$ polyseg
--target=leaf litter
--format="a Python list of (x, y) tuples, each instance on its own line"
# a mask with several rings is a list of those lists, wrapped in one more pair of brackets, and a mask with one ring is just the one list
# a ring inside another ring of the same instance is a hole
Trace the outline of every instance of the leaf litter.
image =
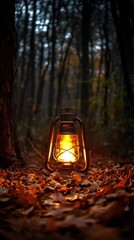
[(45, 169), (43, 165), (34, 164), (34, 167), (27, 166), (23, 169), (11, 168), (4, 170), (0, 169), (0, 239), (14, 240), (15, 238), (20, 240), (35, 239), (64, 239), (85, 239), (98, 240), (103, 239), (118, 240), (130, 239), (134, 229), (134, 167), (131, 163), (122, 165), (113, 159), (108, 160), (103, 158), (99, 159), (94, 155), (91, 160), (89, 170), (85, 173), (71, 172), (69, 176), (66, 176), (57, 171), (50, 173)]

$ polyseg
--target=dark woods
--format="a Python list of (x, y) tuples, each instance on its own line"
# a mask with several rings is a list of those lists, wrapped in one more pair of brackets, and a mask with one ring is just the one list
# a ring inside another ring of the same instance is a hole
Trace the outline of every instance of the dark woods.
[[(128, 141), (132, 143), (132, 133), (134, 129), (134, 69), (133, 65), (134, 51), (134, 46), (133, 42), (134, 34), (134, 4), (133, 0), (126, 1), (116, 0), (80, 0), (50, 0), (16, 0), (16, 2), (12, 1), (5, 1), (1, 4), (0, 13), (0, 27), (1, 31), (0, 40), (0, 59), (1, 103), (3, 107), (1, 109), (1, 128), (7, 129), (4, 134), (2, 142), (8, 142), (7, 137), (12, 136), (8, 145), (4, 151), (16, 157), (16, 150), (11, 117), (11, 97), (13, 101), (13, 116), (16, 123), (19, 137), (22, 142), (28, 137), (39, 145), (47, 143), (50, 121), (54, 115), (58, 113), (61, 108), (71, 108), (80, 114), (87, 126), (87, 133), (90, 133), (90, 142), (94, 141), (96, 145), (100, 142), (107, 146), (109, 145), (109, 141), (113, 143), (119, 143), (120, 136), (129, 146)], [(16, 65), (14, 63), (18, 43)], [(13, 90), (13, 99), (12, 96), (12, 88)]]
[[(134, 79), (133, 56), (134, 48), (133, 44), (134, 30), (134, 21), (133, 17), (134, 9), (134, 4), (132, 0), (123, 2), (120, 0), (105, 0), (101, 1), (97, 0), (73, 1), (62, 1), (56, 0), (48, 1), (44, 0), (40, 1), (16, 1), (16, 10), (15, 15), (19, 46), (18, 51), (17, 74), (14, 92), (15, 118), (21, 128), (25, 127), (25, 135), (29, 135), (33, 138), (39, 138), (40, 132), (38, 124), (40, 118), (40, 127), (46, 125), (44, 130), (46, 133), (49, 126), (47, 121), (57, 114), (61, 108), (72, 108), (80, 114), (88, 126), (92, 127), (94, 132), (100, 130), (100, 138), (105, 138), (105, 133), (104, 129), (114, 133), (113, 141), (117, 140), (120, 135), (122, 136), (126, 130), (130, 132), (133, 127), (134, 109)], [(45, 138), (41, 135), (40, 138)]]
[[(70, 107), (70, 105), (87, 117), (91, 112), (95, 112), (94, 116), (96, 121), (102, 120), (105, 124), (115, 117), (118, 112), (118, 107), (116, 103), (116, 98), (122, 102), (121, 111), (124, 105), (123, 96), (126, 92), (126, 98), (129, 108), (133, 112), (133, 88), (132, 90), (133, 67), (133, 1), (129, 1), (124, 3), (120, 1), (110, 1), (106, 0), (100, 1), (50, 1), (34, 1), (16, 1), (16, 26), (18, 34), (19, 47), (18, 52), (18, 73), (15, 93), (18, 94), (16, 113), (17, 118), (21, 119), (28, 107), (37, 112), (41, 111), (50, 117), (54, 114), (58, 112), (61, 107)], [(103, 108), (103, 116), (99, 115)]]
[[(103, 239), (116, 240), (132, 240), (134, 224), (134, 92), (134, 0), (120, 0), (3, 0), (0, 4), (0, 239), (12, 240), (17, 239), (27, 240), (40, 239), (67, 240), (84, 239), (99, 240)], [(62, 112), (60, 117), (54, 118), (62, 108), (73, 109), (78, 115), (67, 112)], [(51, 119), (55, 119), (52, 126), (49, 148), (48, 143)], [(80, 118), (84, 121), (86, 132), (84, 127)], [(80, 123), (76, 127), (76, 120)], [(55, 171), (51, 174), (48, 170)]]

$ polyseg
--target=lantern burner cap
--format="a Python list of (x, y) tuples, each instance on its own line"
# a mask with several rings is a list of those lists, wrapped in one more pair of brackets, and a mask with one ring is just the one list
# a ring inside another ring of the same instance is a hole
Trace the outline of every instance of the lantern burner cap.
[(76, 133), (76, 129), (74, 125), (75, 124), (61, 124), (59, 131), (61, 134), (67, 134), (68, 133), (69, 134)]
[(60, 117), (61, 121), (73, 121), (73, 123), (76, 119), (75, 120), (76, 116), (76, 113), (72, 112), (67, 109), (65, 112), (65, 110), (60, 112)]

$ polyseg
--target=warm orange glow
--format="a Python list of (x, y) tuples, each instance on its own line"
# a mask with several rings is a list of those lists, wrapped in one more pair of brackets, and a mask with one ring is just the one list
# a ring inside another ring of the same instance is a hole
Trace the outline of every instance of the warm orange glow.
[(58, 134), (56, 139), (56, 143), (54, 151), (54, 157), (57, 161), (61, 162), (68, 163), (76, 162), (79, 158), (79, 142), (78, 135), (76, 134)]

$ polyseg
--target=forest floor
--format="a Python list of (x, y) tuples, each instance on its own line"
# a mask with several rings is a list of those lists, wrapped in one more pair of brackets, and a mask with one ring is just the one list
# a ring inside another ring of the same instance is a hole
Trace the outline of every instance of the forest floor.
[(23, 157), (27, 163), (25, 167), (21, 168), (17, 165), (5, 170), (0, 169), (0, 240), (29, 240), (33, 239), (60, 240), (77, 240), (81, 239), (88, 240), (124, 240), (133, 239), (134, 223), (134, 159), (122, 159), (118, 156), (113, 156), (109, 154), (93, 153), (90, 162), (90, 167), (87, 173), (82, 173), (72, 172), (69, 177), (62, 176), (59, 172), (50, 173), (45, 169), (42, 161), (29, 158), (28, 156)]

